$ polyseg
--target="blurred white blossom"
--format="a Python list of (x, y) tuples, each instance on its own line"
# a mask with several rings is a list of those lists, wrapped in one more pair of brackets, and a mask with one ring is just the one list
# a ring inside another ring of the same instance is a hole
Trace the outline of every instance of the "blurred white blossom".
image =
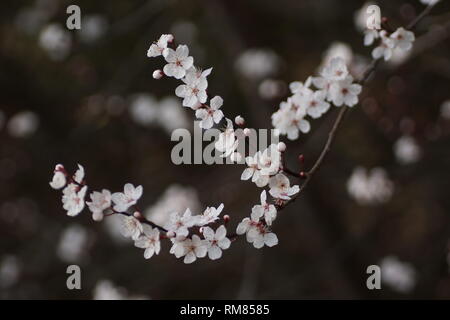
[(20, 273), (20, 265), (18, 259), (14, 256), (8, 255), (0, 258), (0, 288), (7, 288), (13, 286), (18, 281)]
[(236, 70), (241, 74), (247, 78), (257, 80), (261, 79), (268, 76), (272, 75), (278, 71), (281, 65), (281, 61), (277, 54), (272, 51), (268, 49), (262, 49), (258, 48), (256, 49), (249, 49), (240, 54), (236, 61), (235, 66)]
[(360, 205), (372, 205), (389, 201), (394, 191), (394, 184), (389, 179), (386, 172), (383, 168), (374, 168), (368, 172), (364, 167), (356, 167), (353, 172), (347, 183), (347, 190), (350, 196), (356, 200)]
[(105, 16), (101, 15), (84, 15), (81, 20), (81, 28), (78, 33), (80, 37), (81, 41), (88, 43), (92, 43), (98, 40), (107, 30), (108, 26), (108, 22)]
[(200, 202), (198, 198), (198, 195), (195, 189), (191, 187), (186, 187), (175, 184), (169, 186), (157, 201), (157, 202), (145, 210), (145, 215), (147, 219), (159, 225), (165, 225), (168, 221), (172, 212), (184, 212), (188, 207), (194, 212), (198, 212), (200, 209)]
[(86, 253), (88, 242), (88, 233), (86, 229), (80, 225), (76, 224), (73, 224), (63, 230), (62, 234), (61, 234), (57, 249), (57, 254), (60, 259), (65, 262), (70, 263), (80, 262), (80, 259), (82, 259)]
[(7, 125), (7, 129), (9, 134), (14, 137), (23, 138), (31, 136), (39, 127), (39, 118), (37, 114), (31, 111), (22, 111), (17, 113), (10, 118)]
[(416, 162), (420, 159), (421, 154), (421, 150), (419, 146), (415, 140), (410, 136), (402, 136), (395, 142), (394, 147), (394, 152), (398, 162), (404, 164), (408, 164)]
[(63, 60), (67, 57), (70, 52), (72, 44), (72, 34), (66, 29), (59, 24), (53, 23), (44, 27), (41, 31), (39, 37), (39, 43), (40, 47), (44, 49), (52, 60), (59, 61)]
[(412, 264), (405, 262), (401, 262), (397, 257), (393, 256), (388, 256), (383, 258), (380, 264), (381, 272), (381, 279), (383, 283), (384, 283), (393, 289), (401, 293), (408, 293), (412, 291), (416, 283), (416, 272)]
[(440, 111), (441, 117), (447, 120), (450, 120), (450, 100), (446, 100), (441, 104)]

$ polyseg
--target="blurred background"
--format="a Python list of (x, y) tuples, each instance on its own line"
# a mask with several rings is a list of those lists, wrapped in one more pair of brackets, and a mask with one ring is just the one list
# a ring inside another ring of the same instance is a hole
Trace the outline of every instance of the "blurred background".
[[(181, 1), (169, 0), (95, 1), (32, 0), (0, 2), (0, 299), (134, 299), (295, 299), (312, 298), (355, 299), (450, 298), (450, 169), (450, 101), (449, 90), (450, 68), (450, 2), (442, 0), (417, 27), (415, 50), (382, 65), (361, 95), (361, 103), (348, 114), (328, 158), (299, 200), (280, 213), (274, 227), (280, 242), (276, 247), (257, 250), (240, 238), (218, 261), (202, 260), (188, 266), (169, 254), (169, 244), (163, 241), (161, 254), (147, 261), (131, 241), (118, 234), (116, 217), (106, 217), (102, 223), (93, 222), (87, 207), (77, 218), (67, 217), (61, 203), (61, 193), (48, 187), (55, 164), (62, 163), (73, 172), (78, 162), (85, 167), (90, 190), (108, 189), (119, 192), (127, 181), (145, 188), (139, 205), (150, 219), (164, 219), (170, 211), (188, 207), (197, 212), (224, 202), (232, 230), (259, 200), (259, 190), (252, 183), (239, 180), (244, 166), (173, 165), (170, 159), (172, 129), (193, 127), (193, 113), (174, 98), (175, 79), (153, 80), (152, 71), (163, 66), (162, 60), (146, 58), (147, 47), (163, 33), (173, 33), (178, 43), (187, 43), (198, 67), (215, 67), (209, 79), (209, 92), (224, 97), (223, 111), (230, 116), (242, 115), (250, 127), (271, 128), (270, 116), (288, 95), (288, 83), (313, 75), (329, 56), (340, 55), (348, 60), (353, 73), (358, 76), (370, 60), (371, 48), (363, 47), (362, 1), (311, 0)], [(305, 169), (310, 167), (320, 152), (338, 110), (333, 109), (325, 116), (312, 122), (312, 131), (294, 142), (287, 141), (290, 168), (300, 170), (297, 155), (305, 154)], [(406, 25), (425, 7), (419, 0), (376, 1), (392, 26)], [(66, 289), (66, 267), (72, 263), (82, 267), (82, 291)], [(366, 268), (374, 264), (381, 265), (383, 274), (382, 290), (368, 290)], [(72, 3), (81, 7), (82, 30), (66, 29), (66, 7)]]

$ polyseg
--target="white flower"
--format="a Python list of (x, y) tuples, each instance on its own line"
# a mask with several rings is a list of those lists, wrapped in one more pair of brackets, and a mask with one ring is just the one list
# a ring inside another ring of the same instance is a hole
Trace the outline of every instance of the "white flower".
[(195, 224), (199, 226), (203, 226), (211, 223), (217, 220), (224, 207), (223, 203), (216, 208), (212, 207), (207, 207), (201, 216), (196, 216), (197, 220)]
[(262, 248), (265, 245), (269, 247), (272, 247), (278, 244), (278, 239), (275, 233), (270, 232), (268, 228), (264, 226), (260, 226), (259, 228), (252, 228), (247, 234), (247, 240), (251, 239), (250, 240), (249, 242), (253, 243), (253, 246), (258, 249)]
[(353, 172), (347, 183), (347, 190), (350, 196), (356, 200), (360, 205), (372, 205), (386, 202), (391, 198), (394, 191), (394, 185), (392, 181), (390, 181), (384, 169), (380, 168), (374, 168), (368, 173), (366, 169), (361, 167), (356, 167)]
[(304, 118), (306, 114), (306, 110), (305, 109), (294, 104), (290, 97), (286, 102), (282, 102), (278, 111), (272, 114), (272, 124), (275, 128), (279, 130), (279, 133), (283, 135), (287, 135), (289, 140), (296, 140), (299, 136), (299, 131), (306, 133), (310, 131), (310, 123), (306, 120)]
[(206, 129), (210, 129), (213, 125), (213, 123), (219, 123), (224, 116), (222, 111), (219, 110), (223, 103), (223, 99), (219, 96), (215, 96), (210, 102), (210, 107), (203, 108), (197, 109), (195, 114), (197, 118), (201, 119), (199, 124), (200, 128)]
[(375, 29), (366, 29), (364, 32), (364, 44), (365, 46), (369, 46), (373, 44), (375, 40), (379, 38), (379, 31)]
[(256, 182), (254, 183), (259, 187), (263, 187), (267, 184), (269, 180), (269, 176), (262, 176), (260, 173), (259, 169), (258, 160), (261, 156), (261, 152), (259, 151), (255, 153), (254, 157), (248, 156), (245, 160), (248, 167), (243, 172), (241, 176), (241, 180), (247, 180), (251, 178), (252, 178), (252, 182)]
[(207, 244), (207, 248), (208, 256), (211, 260), (219, 259), (222, 255), (222, 250), (227, 250), (232, 242), (225, 236), (227, 232), (225, 226), (221, 225), (215, 232), (209, 227), (203, 227), (203, 235), (205, 239)]
[(248, 218), (244, 218), (238, 225), (236, 231), (238, 235), (246, 234), (246, 238), (248, 242), (252, 243), (254, 239), (249, 236), (249, 232), (260, 227), (262, 225), (261, 224), (258, 219)]
[(64, 169), (63, 165), (59, 164), (55, 166), (54, 173), (52, 180), (49, 184), (54, 189), (59, 189), (63, 188), (66, 184), (66, 176), (63, 171)]
[(150, 57), (156, 57), (162, 55), (164, 50), (166, 49), (169, 42), (173, 41), (173, 35), (169, 34), (163, 34), (156, 43), (151, 44), (151, 45), (147, 52), (147, 56)]
[(142, 186), (134, 187), (131, 183), (127, 183), (124, 187), (124, 193), (117, 192), (112, 194), (112, 201), (114, 205), (113, 209), (118, 212), (125, 212), (131, 206), (137, 203), (137, 200), (142, 196), (143, 190)]
[(187, 208), (185, 212), (181, 214), (177, 212), (173, 212), (170, 216), (170, 220), (169, 221), (165, 226), (166, 229), (175, 233), (176, 233), (177, 237), (183, 236), (186, 237), (189, 233), (188, 228), (192, 227), (197, 222), (197, 218), (194, 218), (189, 208)]
[(416, 284), (416, 272), (413, 265), (409, 263), (400, 261), (396, 256), (388, 256), (383, 258), (380, 264), (381, 272), (381, 278), (382, 282), (386, 284), (395, 290), (402, 293), (406, 293), (411, 292)]
[(318, 91), (313, 92), (305, 97), (305, 101), (306, 113), (310, 116), (315, 119), (320, 117), (329, 110), (330, 106), (330, 104), (325, 101), (327, 94), (326, 92), (322, 90), (318, 90)]
[(275, 176), (270, 178), (269, 185), (270, 189), (269, 192), (271, 196), (277, 199), (290, 200), (290, 197), (299, 192), (299, 186), (297, 185), (290, 187), (290, 182), (288, 178), (284, 175), (280, 173)]
[(345, 79), (349, 73), (346, 64), (345, 60), (341, 57), (333, 57), (328, 63), (321, 73), (321, 76), (328, 80), (333, 81), (337, 81)]
[(165, 74), (169, 76), (175, 77), (177, 79), (181, 79), (186, 75), (186, 71), (192, 67), (194, 59), (189, 55), (189, 48), (185, 45), (179, 45), (176, 50), (169, 48), (164, 49), (163, 55), (168, 64), (165, 65), (163, 69)]
[(131, 237), (132, 240), (137, 240), (143, 231), (143, 227), (139, 220), (132, 216), (123, 216), (122, 221), (120, 232), (125, 237)]
[(144, 259), (150, 259), (154, 254), (158, 255), (160, 251), (161, 246), (160, 241), (160, 233), (157, 228), (153, 228), (148, 225), (143, 225), (143, 233), (140, 237), (135, 240), (135, 246), (139, 248), (145, 248), (144, 255)]
[(258, 249), (263, 247), (265, 245), (271, 247), (278, 244), (278, 239), (276, 235), (268, 230), (268, 228), (258, 221), (253, 219), (253, 216), (251, 219), (247, 218), (244, 218), (237, 228), (236, 233), (239, 235), (246, 233), (246, 238), (249, 243), (253, 243), (254, 247)]
[(257, 205), (253, 206), (251, 216), (252, 220), (256, 221), (262, 217), (264, 217), (266, 224), (270, 226), (275, 219), (276, 219), (277, 213), (275, 206), (266, 202), (267, 198), (266, 192), (264, 189), (260, 195), (261, 205)]
[(185, 84), (178, 86), (175, 91), (175, 94), (179, 97), (183, 98), (183, 106), (193, 108), (199, 103), (201, 104), (205, 103), (207, 99), (207, 95), (206, 90), (208, 86), (208, 83), (206, 78), (210, 73), (212, 69), (211, 68), (201, 72), (193, 67), (186, 72), (186, 77), (182, 80)]
[(221, 157), (227, 157), (233, 153), (236, 149), (238, 146), (238, 141), (236, 138), (234, 130), (232, 121), (230, 119), (226, 119), (227, 123), (227, 126), (225, 130), (219, 135), (219, 139), (218, 140), (215, 144), (215, 149), (222, 153)]
[(276, 144), (272, 144), (267, 148), (257, 157), (258, 162), (258, 166), (261, 176), (270, 176), (275, 174), (279, 171), (281, 164), (281, 153), (279, 152)]
[(235, 117), (235, 124), (238, 126), (242, 126), (240, 127), (244, 126), (245, 122), (244, 118), (241, 116), (239, 115)]
[(405, 164), (413, 163), (419, 160), (421, 155), (421, 151), (419, 146), (415, 140), (410, 136), (403, 136), (397, 140), (394, 146), (394, 152), (397, 159), (400, 163)]
[(84, 200), (87, 189), (87, 186), (80, 188), (77, 184), (71, 183), (63, 189), (63, 194), (62, 198), (63, 208), (67, 211), (67, 215), (71, 216), (75, 216), (79, 214), (84, 208), (85, 204)]
[(441, 0), (420, 0), (421, 3), (427, 5), (433, 5), (439, 2)]
[(82, 184), (85, 174), (84, 167), (79, 164), (78, 163), (78, 168), (73, 177), (74, 181), (80, 184)]
[(187, 238), (183, 240), (175, 240), (171, 252), (178, 258), (184, 256), (184, 263), (187, 264), (193, 263), (198, 258), (202, 258), (206, 256), (207, 250), (206, 241), (200, 239), (198, 235), (193, 235), (191, 239)]
[(308, 90), (311, 84), (312, 78), (310, 77), (308, 77), (306, 81), (303, 83), (299, 81), (295, 81), (290, 83), (289, 86), (291, 93), (294, 94), (299, 93), (301, 96), (303, 92), (307, 91)]
[(410, 50), (412, 48), (412, 44), (415, 40), (415, 36), (413, 32), (405, 30), (404, 28), (400, 27), (393, 33), (390, 36), (391, 39), (394, 39), (396, 46), (396, 47), (406, 51)]
[(100, 192), (95, 191), (91, 193), (90, 198), (91, 198), (91, 202), (86, 202), (89, 208), (92, 213), (93, 220), (98, 221), (102, 220), (103, 218), (103, 211), (106, 209), (110, 208), (111, 204), (111, 194), (109, 190), (104, 189)]
[(395, 47), (395, 40), (387, 36), (387, 31), (383, 30), (379, 32), (380, 39), (381, 37), (381, 42), (379, 46), (373, 49), (372, 53), (372, 57), (375, 59), (380, 59), (382, 56), (386, 62), (387, 61), (392, 57), (393, 51)]
[(349, 74), (344, 80), (338, 81), (332, 83), (330, 89), (330, 93), (331, 99), (334, 105), (340, 107), (338, 106), (346, 105), (350, 107), (355, 106), (358, 102), (358, 96), (361, 92), (362, 88), (360, 84), (353, 83), (353, 77)]

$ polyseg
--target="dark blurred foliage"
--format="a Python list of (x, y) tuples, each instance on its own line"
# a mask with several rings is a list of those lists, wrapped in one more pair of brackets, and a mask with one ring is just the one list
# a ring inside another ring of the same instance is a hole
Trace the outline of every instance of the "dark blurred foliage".
[[(362, 1), (331, 1), (260, 0), (238, 1), (201, 0), (179, 1), (46, 1), (55, 5), (47, 23), (65, 24), (68, 4), (80, 5), (83, 15), (100, 14), (109, 22), (106, 32), (93, 43), (81, 43), (74, 30), (70, 53), (60, 61), (52, 60), (38, 44), (39, 31), (24, 33), (17, 22), (17, 16), (36, 2), (4, 0), (0, 4), (0, 108), (8, 118), (22, 110), (31, 110), (40, 117), (39, 129), (29, 138), (12, 137), (4, 127), (0, 135), (0, 258), (9, 255), (16, 257), (21, 269), (17, 281), (9, 286), (0, 286), (0, 298), (91, 298), (94, 286), (99, 279), (108, 279), (132, 293), (145, 295), (154, 299), (189, 298), (267, 298), (271, 299), (314, 298), (450, 298), (449, 266), (447, 260), (450, 230), (450, 175), (449, 126), (440, 117), (440, 104), (449, 97), (450, 68), (448, 35), (435, 43), (426, 43), (420, 52), (398, 67), (381, 67), (362, 93), (363, 103), (350, 112), (325, 163), (299, 200), (280, 214), (273, 228), (281, 241), (277, 247), (255, 250), (241, 238), (217, 261), (203, 260), (187, 266), (168, 253), (168, 243), (163, 243), (163, 253), (147, 262), (131, 242), (116, 244), (100, 223), (94, 223), (86, 209), (78, 218), (67, 217), (60, 203), (60, 194), (48, 187), (54, 165), (61, 162), (74, 171), (77, 162), (85, 166), (90, 188), (120, 190), (125, 182), (144, 186), (143, 207), (152, 204), (171, 183), (194, 186), (204, 206), (224, 203), (232, 229), (259, 200), (259, 191), (252, 183), (239, 181), (243, 166), (172, 165), (169, 152), (174, 144), (166, 133), (157, 128), (144, 128), (134, 123), (126, 110), (129, 95), (145, 91), (159, 97), (171, 95), (177, 83), (173, 80), (153, 80), (151, 74), (163, 62), (147, 59), (146, 52), (150, 43), (181, 21), (188, 21), (196, 27), (189, 45), (197, 65), (215, 68), (209, 79), (209, 93), (221, 95), (225, 101), (223, 109), (228, 116), (243, 114), (250, 126), (271, 127), (270, 116), (288, 93), (268, 101), (259, 97), (257, 83), (241, 77), (233, 65), (240, 53), (249, 48), (270, 48), (284, 61), (275, 78), (288, 83), (315, 73), (325, 51), (334, 40), (348, 43), (356, 53), (370, 57), (370, 49), (363, 47), (361, 33), (356, 30), (353, 17)], [(360, 206), (346, 193), (346, 183), (354, 166), (385, 167), (395, 185), (394, 196), (385, 205)], [(386, 286), (381, 290), (369, 291), (366, 287), (366, 268), (390, 254), (415, 266), (418, 283), (409, 294), (400, 294)], [(82, 267), (82, 291), (66, 290), (66, 262), (61, 261), (56, 253), (62, 230), (74, 221), (88, 230), (90, 241), (84, 258), (75, 262)], [(337, 111), (333, 110), (324, 117), (312, 122), (312, 132), (288, 144), (290, 166), (300, 171), (296, 158), (302, 152), (306, 158), (305, 168), (310, 167), (320, 152)], [(394, 26), (404, 25), (425, 7), (416, 0), (377, 1)], [(409, 165), (399, 165), (392, 151), (394, 142), (405, 133), (413, 135), (419, 143), (423, 155), (419, 162)], [(431, 25), (448, 24), (450, 5), (444, 0), (419, 26), (416, 35), (427, 34)], [(92, 99), (107, 108), (91, 108)], [(191, 110), (182, 110), (192, 119)]]

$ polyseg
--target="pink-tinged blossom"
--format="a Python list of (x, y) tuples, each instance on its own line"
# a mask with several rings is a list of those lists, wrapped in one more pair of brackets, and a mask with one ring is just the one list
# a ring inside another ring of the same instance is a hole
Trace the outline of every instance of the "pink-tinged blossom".
[(84, 209), (85, 203), (84, 199), (87, 191), (87, 186), (81, 187), (73, 183), (68, 184), (63, 190), (63, 194), (62, 199), (63, 207), (67, 212), (67, 216), (76, 216)]
[(193, 61), (194, 61), (193, 57), (189, 56), (189, 48), (185, 45), (179, 45), (176, 50), (169, 48), (164, 49), (163, 55), (168, 64), (165, 65), (163, 69), (164, 73), (168, 76), (174, 77), (177, 79), (181, 79), (186, 75), (186, 71), (190, 69), (193, 65)]
[(169, 34), (164, 34), (160, 36), (160, 38), (155, 43), (151, 44), (151, 45), (147, 52), (147, 56), (150, 57), (156, 57), (162, 55), (164, 51), (167, 47), (168, 43), (173, 41), (173, 35)]
[(263, 190), (260, 196), (261, 203), (262, 204), (253, 206), (251, 216), (252, 220), (255, 221), (259, 220), (260, 218), (264, 218), (266, 224), (270, 226), (274, 220), (275, 220), (277, 215), (277, 211), (274, 205), (267, 203), (267, 195), (265, 190)]
[(132, 216), (123, 216), (120, 230), (121, 234), (125, 237), (130, 238), (133, 240), (137, 240), (143, 231), (143, 226), (140, 222), (139, 220)]
[(222, 254), (222, 250), (227, 250), (230, 246), (231, 242), (226, 236), (227, 232), (225, 226), (221, 225), (215, 232), (209, 227), (203, 227), (203, 235), (205, 239), (208, 255), (211, 260), (215, 260), (221, 258)]
[(142, 186), (134, 187), (131, 183), (127, 183), (124, 187), (124, 193), (119, 192), (112, 194), (112, 201), (114, 205), (113, 209), (118, 212), (123, 212), (127, 211), (130, 206), (135, 205), (142, 195), (143, 191)]
[(186, 72), (186, 77), (181, 80), (185, 83), (180, 85), (176, 88), (175, 93), (178, 97), (183, 98), (182, 105), (193, 109), (199, 109), (195, 107), (199, 104), (204, 104), (207, 100), (207, 95), (206, 90), (208, 86), (207, 77), (211, 73), (212, 68), (206, 70), (202, 72), (193, 67)]
[(135, 240), (135, 245), (136, 247), (145, 249), (144, 254), (144, 259), (150, 259), (154, 254), (158, 255), (160, 251), (161, 247), (160, 240), (160, 233), (157, 228), (153, 228), (148, 225), (143, 225), (143, 233), (140, 237)]
[(223, 104), (223, 99), (219, 96), (215, 96), (210, 102), (210, 107), (203, 108), (197, 109), (195, 114), (197, 118), (201, 119), (199, 124), (200, 128), (206, 129), (210, 129), (214, 123), (218, 124), (222, 119), (224, 115), (220, 108)]
[(232, 122), (230, 119), (226, 119), (227, 123), (227, 126), (224, 131), (220, 134), (218, 139), (216, 143), (215, 144), (215, 149), (222, 153), (221, 157), (225, 157), (224, 158), (229, 156), (237, 149), (238, 145), (238, 141), (236, 137)]
[(109, 190), (104, 189), (100, 192), (95, 191), (90, 194), (91, 202), (86, 202), (87, 206), (88, 204), (89, 209), (92, 213), (93, 220), (97, 221), (101, 221), (103, 218), (103, 211), (111, 207), (111, 194)]
[(284, 175), (280, 173), (275, 176), (270, 178), (269, 185), (270, 188), (269, 192), (271, 196), (277, 199), (288, 200), (290, 200), (292, 196), (299, 192), (299, 187), (298, 185), (290, 186), (290, 182), (288, 178)]
[(362, 89), (361, 85), (353, 83), (353, 77), (349, 74), (344, 80), (333, 82), (330, 88), (330, 93), (331, 99), (334, 105), (338, 107), (344, 105), (351, 107), (357, 104), (359, 100), (358, 99), (358, 95), (361, 93)]
[(54, 189), (59, 189), (63, 188), (66, 184), (67, 183), (66, 178), (66, 176), (64, 172), (64, 166), (60, 164), (59, 164), (55, 166), (54, 173), (53, 177), (51, 182), (49, 182), (50, 186)]
[(175, 233), (177, 237), (184, 236), (184, 237), (188, 236), (189, 232), (188, 228), (190, 228), (196, 224), (198, 218), (195, 215), (194, 217), (188, 207), (185, 212), (181, 214), (177, 212), (173, 212), (170, 216), (170, 220), (165, 226), (166, 229)]

